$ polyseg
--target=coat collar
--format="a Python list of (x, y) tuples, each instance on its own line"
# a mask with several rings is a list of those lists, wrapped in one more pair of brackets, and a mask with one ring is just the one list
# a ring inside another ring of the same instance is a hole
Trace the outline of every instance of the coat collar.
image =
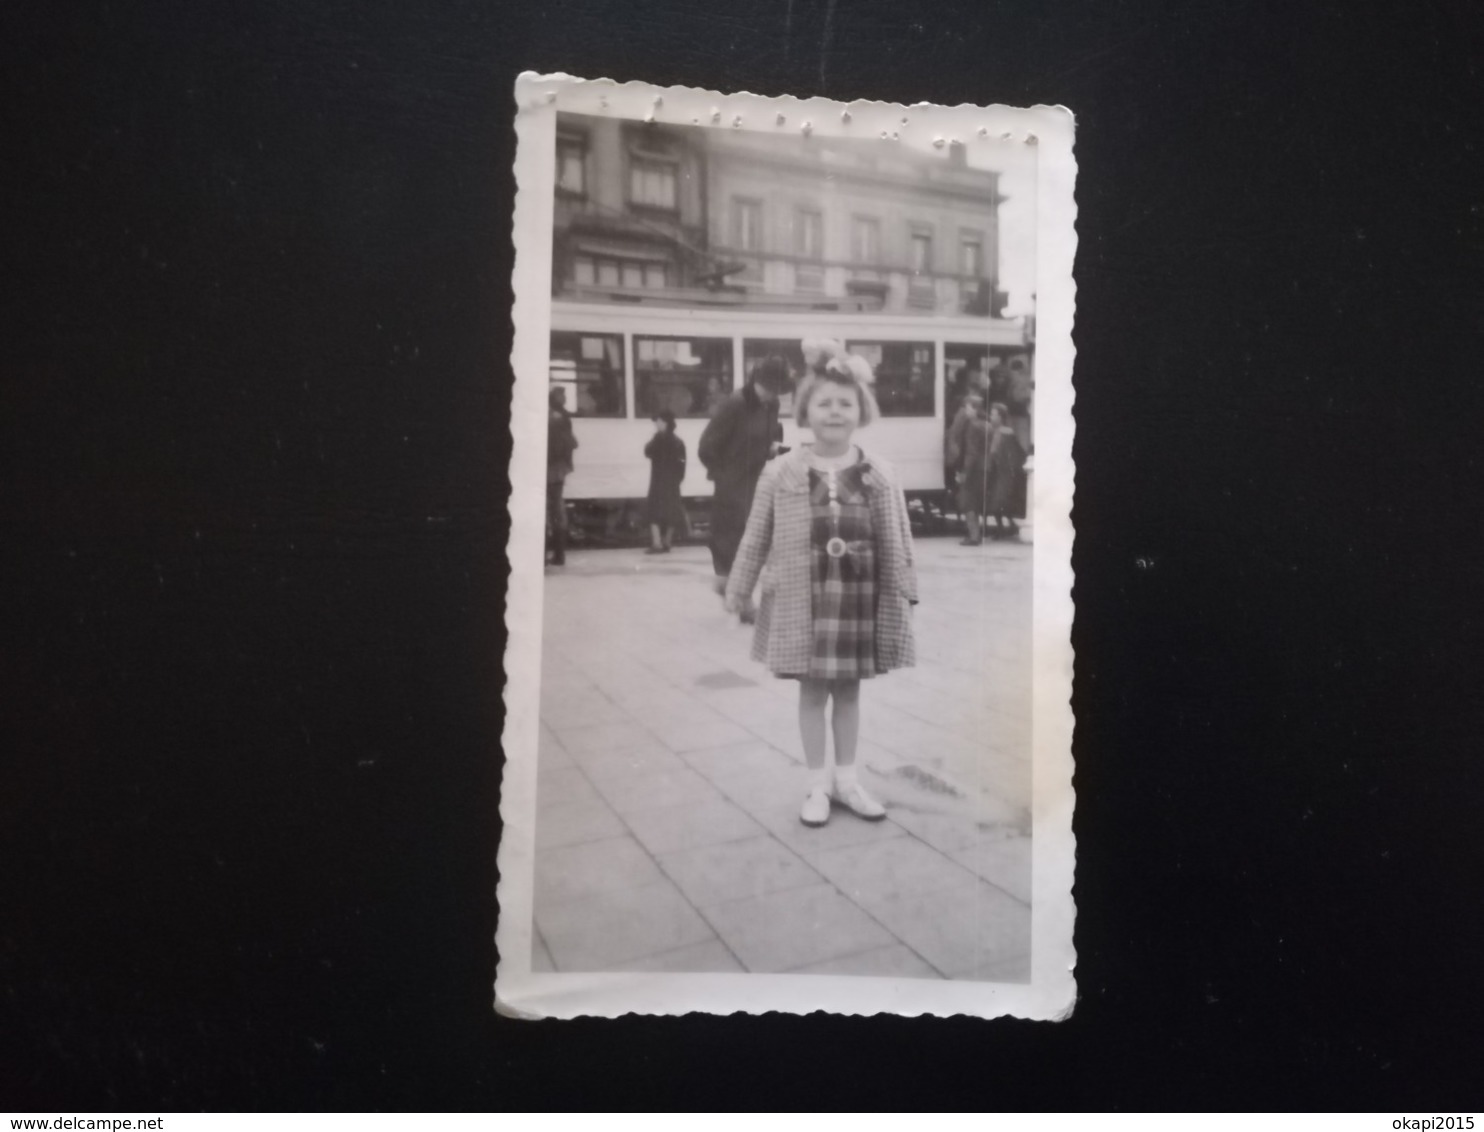
[[(779, 485), (782, 490), (796, 492), (807, 492), (809, 485), (809, 469), (804, 446), (800, 444), (780, 458)], [(861, 452), (860, 464), (863, 468), (862, 483), (868, 490), (884, 483), (884, 477), (881, 469), (864, 449), (857, 445)]]

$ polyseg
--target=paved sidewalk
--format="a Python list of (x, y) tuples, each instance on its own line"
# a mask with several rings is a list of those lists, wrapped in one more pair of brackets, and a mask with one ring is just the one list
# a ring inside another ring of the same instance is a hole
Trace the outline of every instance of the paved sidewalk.
[(1030, 702), (1031, 546), (1022, 542), (966, 548), (949, 538), (919, 540), (918, 665), (862, 684), (861, 779), (888, 807), (888, 820), (870, 824), (838, 810), (825, 828), (808, 829), (797, 820), (805, 779), (796, 721), (797, 689), (748, 659), (751, 629), (726, 616), (710, 587), (710, 555), (700, 546), (657, 557), (627, 550), (570, 551), (566, 568), (546, 570), (533, 969), (567, 971), (811, 972), (1024, 982), (1030, 977)]

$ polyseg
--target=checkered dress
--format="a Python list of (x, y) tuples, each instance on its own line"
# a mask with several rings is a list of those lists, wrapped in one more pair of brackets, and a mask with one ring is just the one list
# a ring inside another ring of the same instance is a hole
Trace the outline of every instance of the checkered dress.
[[(751, 655), (779, 677), (808, 676), (815, 655), (812, 515), (808, 450), (798, 447), (772, 461), (763, 473), (727, 587), (728, 600), (740, 605), (762, 583)], [(911, 608), (918, 598), (910, 524), (902, 490), (889, 463), (864, 455), (857, 466), (869, 509), (874, 562), (875, 614), (873, 630), (876, 674), (914, 665), (916, 659)]]
[[(819, 679), (859, 679), (877, 675), (875, 636), (877, 596), (876, 564), (870, 503), (861, 480), (863, 464), (858, 462), (834, 475), (839, 511), (838, 520), (831, 517), (829, 476), (812, 469), (809, 474), (811, 521), (811, 587), (813, 642), (808, 677)], [(843, 539), (848, 550), (843, 557), (831, 557), (826, 549), (832, 536)]]

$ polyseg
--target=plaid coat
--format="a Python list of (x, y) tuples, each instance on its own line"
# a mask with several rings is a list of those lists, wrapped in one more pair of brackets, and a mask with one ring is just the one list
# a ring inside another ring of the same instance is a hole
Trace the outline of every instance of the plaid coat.
[[(728, 580), (728, 601), (743, 602), (761, 579), (762, 591), (751, 655), (777, 674), (808, 672), (813, 650), (810, 561), (811, 514), (808, 465), (803, 450), (797, 449), (771, 460), (760, 479), (745, 532)], [(867, 455), (863, 482), (869, 494), (874, 536), (877, 544), (878, 596), (875, 632), (878, 671), (915, 665), (915, 649), (910, 606), (918, 600), (912, 540), (904, 496), (891, 466)]]

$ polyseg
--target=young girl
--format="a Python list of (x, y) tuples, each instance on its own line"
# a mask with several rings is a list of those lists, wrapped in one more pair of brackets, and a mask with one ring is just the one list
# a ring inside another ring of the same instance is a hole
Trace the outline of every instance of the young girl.
[[(911, 537), (904, 497), (890, 466), (852, 444), (853, 433), (879, 416), (869, 365), (834, 343), (804, 343), (809, 369), (796, 394), (796, 423), (811, 430), (815, 441), (771, 460), (762, 475), (726, 590), (728, 610), (739, 614), (749, 605), (754, 584), (762, 577), (762, 593), (751, 654), (778, 676), (800, 680), (799, 726), (810, 777), (800, 819), (808, 826), (823, 825), (829, 818), (832, 802), (868, 820), (881, 820), (886, 810), (861, 786), (856, 773), (860, 681), (916, 661), (910, 606), (918, 600)], [(826, 706), (833, 699), (834, 776), (826, 763)]]
[(655, 432), (644, 448), (644, 455), (651, 461), (651, 473), (646, 508), (646, 516), (651, 535), (651, 546), (646, 550), (647, 554), (667, 553), (671, 550), (673, 533), (677, 527), (684, 532), (685, 516), (681, 494), (681, 485), (685, 475), (687, 458), (685, 442), (675, 434), (675, 416), (670, 410), (663, 410), (654, 417)]

